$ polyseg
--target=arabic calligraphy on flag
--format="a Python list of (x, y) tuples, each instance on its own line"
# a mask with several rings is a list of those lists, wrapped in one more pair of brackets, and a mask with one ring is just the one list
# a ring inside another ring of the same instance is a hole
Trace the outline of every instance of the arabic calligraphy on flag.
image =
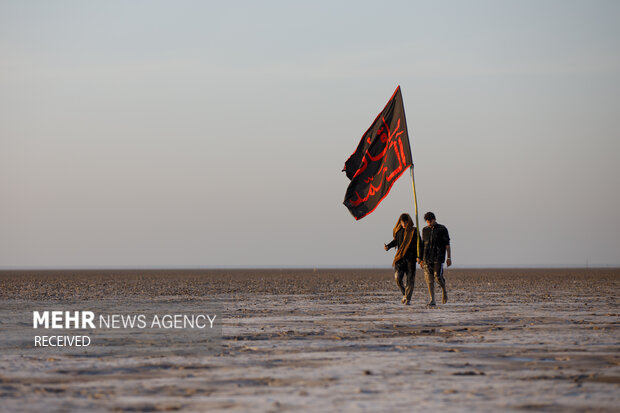
[(400, 86), (398, 86), (383, 110), (364, 134), (355, 151), (346, 162), (343, 170), (351, 181), (345, 195), (344, 203), (356, 220), (360, 219), (373, 212), (380, 203), (388, 194), (392, 186), (412, 163), (412, 159)]

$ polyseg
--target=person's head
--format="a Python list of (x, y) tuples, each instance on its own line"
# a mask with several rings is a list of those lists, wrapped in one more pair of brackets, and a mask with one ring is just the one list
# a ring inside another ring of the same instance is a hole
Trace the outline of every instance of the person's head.
[(436, 222), (436, 218), (434, 213), (432, 212), (427, 212), (424, 216), (424, 218), (428, 226), (434, 226)]
[(401, 227), (404, 229), (408, 227), (408, 226), (412, 226), (413, 224), (411, 217), (407, 213), (403, 213), (399, 218), (399, 222)]

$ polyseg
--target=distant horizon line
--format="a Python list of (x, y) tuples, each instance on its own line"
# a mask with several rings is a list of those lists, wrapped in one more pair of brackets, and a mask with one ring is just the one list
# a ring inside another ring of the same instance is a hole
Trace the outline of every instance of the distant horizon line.
[[(344, 270), (348, 269), (371, 270), (382, 270), (393, 269), (389, 266), (77, 266), (73, 267), (69, 266), (0, 266), (0, 271), (70, 271), (111, 270)], [(611, 264), (607, 265), (585, 266), (563, 265), (544, 265), (492, 266), (451, 266), (448, 270), (495, 269), (620, 269), (620, 264)]]

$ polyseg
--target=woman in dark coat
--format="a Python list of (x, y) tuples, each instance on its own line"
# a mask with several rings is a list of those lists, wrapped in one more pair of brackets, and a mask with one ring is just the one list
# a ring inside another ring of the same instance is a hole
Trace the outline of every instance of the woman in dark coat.
[[(397, 251), (393, 261), (393, 267), (395, 271), (395, 279), (396, 283), (403, 295), (401, 302), (406, 305), (409, 305), (412, 296), (414, 284), (416, 266), (416, 262), (420, 263), (420, 257), (424, 256), (422, 250), (423, 246), (417, 229), (413, 224), (411, 217), (406, 213), (400, 214), (400, 216), (393, 230), (393, 240), (388, 244), (383, 244), (386, 251), (393, 247), (397, 247)], [(405, 278), (405, 285), (403, 285), (403, 278)], [(420, 249), (418, 256), (418, 245)]]

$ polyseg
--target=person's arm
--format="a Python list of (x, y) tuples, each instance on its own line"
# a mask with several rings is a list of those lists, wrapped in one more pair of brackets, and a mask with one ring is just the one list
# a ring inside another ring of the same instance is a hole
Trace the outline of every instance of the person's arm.
[(444, 239), (447, 258), (446, 263), (449, 268), (452, 264), (451, 255), (451, 250), (449, 233), (446, 227), (445, 230), (445, 235), (444, 233), (445, 241)]
[(422, 229), (421, 233), (420, 248), (420, 255), (418, 258), (418, 263), (419, 263), (422, 268), (424, 264), (424, 262), (423, 264), (424, 256), (424, 252), (425, 248), (424, 243), (424, 229)]
[(419, 231), (416, 231), (417, 236), (419, 244), (419, 254), (417, 257), (417, 261), (421, 266), (423, 263), (422, 259), (424, 255), (424, 245), (422, 241), (422, 239), (419, 234)]
[(396, 246), (397, 244), (396, 238), (389, 243), (388, 244), (384, 244), (384, 249), (387, 251), (392, 248)]

